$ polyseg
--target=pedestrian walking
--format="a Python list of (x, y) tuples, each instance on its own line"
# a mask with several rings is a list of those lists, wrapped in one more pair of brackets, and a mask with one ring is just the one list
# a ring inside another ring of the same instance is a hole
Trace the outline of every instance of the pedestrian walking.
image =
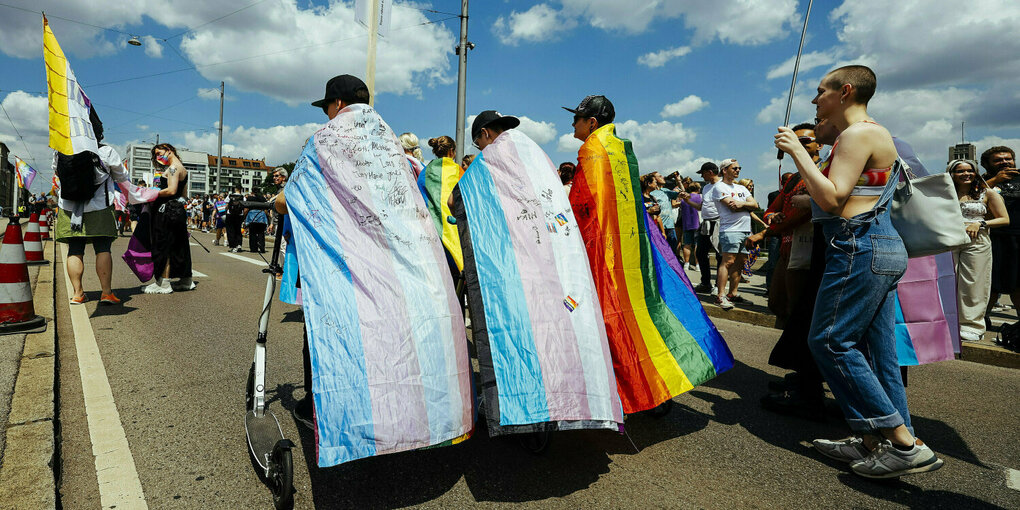
[[(168, 294), (174, 291), (191, 290), (196, 287), (192, 277), (192, 267), (187, 220), (185, 205), (189, 175), (187, 170), (181, 162), (174, 146), (165, 143), (154, 146), (151, 150), (153, 167), (162, 170), (162, 175), (154, 183), (160, 190), (157, 198), (152, 207), (151, 226), (151, 245), (155, 282), (143, 288), (146, 294)], [(170, 278), (179, 278), (177, 282), (171, 284)]]
[[(265, 253), (265, 236), (268, 219), (265, 211), (260, 209), (250, 209), (245, 218), (245, 224), (248, 231), (250, 252), (254, 253)], [(263, 202), (262, 197), (253, 197), (253, 201), (258, 202)]]
[(875, 74), (866, 66), (852, 65), (833, 70), (820, 81), (814, 103), (818, 118), (830, 121), (840, 133), (830, 153), (827, 172), (820, 171), (791, 129), (780, 126), (775, 145), (793, 157), (812, 199), (813, 221), (821, 224), (826, 243), (826, 267), (816, 300), (808, 344), (854, 436), (841, 440), (816, 439), (812, 442), (818, 451), (831, 458), (847, 462), (855, 473), (868, 478), (889, 478), (939, 469), (944, 464), (926, 444), (914, 435), (895, 346), (895, 285), (907, 268), (907, 254), (902, 240), (890, 221), (889, 205), (902, 167), (891, 134), (868, 116), (867, 105), (877, 88)]

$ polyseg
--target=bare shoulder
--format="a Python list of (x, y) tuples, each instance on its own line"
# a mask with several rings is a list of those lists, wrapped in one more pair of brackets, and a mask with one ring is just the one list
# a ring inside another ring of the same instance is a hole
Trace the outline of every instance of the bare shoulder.
[(848, 127), (839, 137), (842, 143), (852, 146), (860, 153), (868, 154), (868, 168), (884, 168), (892, 165), (898, 157), (894, 142), (890, 133), (886, 128), (878, 124), (870, 122), (858, 122)]

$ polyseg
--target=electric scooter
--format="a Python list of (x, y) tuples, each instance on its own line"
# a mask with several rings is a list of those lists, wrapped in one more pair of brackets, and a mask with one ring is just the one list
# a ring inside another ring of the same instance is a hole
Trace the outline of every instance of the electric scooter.
[[(265, 387), (266, 383), (266, 351), (267, 333), (271, 304), (276, 292), (277, 275), (282, 275), (281, 255), (282, 225), (278, 218), (275, 222), (275, 240), (270, 264), (261, 271), (268, 275), (263, 307), (261, 312), (253, 362), (247, 379), (244, 425), (250, 453), (261, 470), (259, 474), (272, 491), (274, 505), (277, 510), (292, 509), (294, 502), (292, 448), (296, 447), (291, 440), (285, 438), (276, 416), (267, 408)], [(250, 209), (270, 210), (274, 204), (266, 202), (242, 202), (243, 206)]]

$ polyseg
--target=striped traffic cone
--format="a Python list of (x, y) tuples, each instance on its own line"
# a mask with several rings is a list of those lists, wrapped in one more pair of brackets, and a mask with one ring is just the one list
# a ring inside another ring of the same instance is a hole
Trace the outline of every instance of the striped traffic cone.
[(0, 249), (0, 334), (24, 333), (35, 330), (42, 331), (46, 326), (45, 318), (35, 314), (33, 298), (20, 225), (16, 218), (12, 218), (6, 229)]
[(43, 249), (39, 229), (39, 222), (34, 222), (30, 220), (25, 231), (24, 244), (25, 257), (28, 265), (35, 265), (46, 264), (49, 262), (44, 260)]
[[(48, 219), (47, 215), (43, 215), (43, 216), (36, 218), (37, 220), (40, 237), (41, 240), (50, 240)], [(34, 213), (33, 217), (37, 216)], [(30, 218), (30, 222), (32, 221)]]

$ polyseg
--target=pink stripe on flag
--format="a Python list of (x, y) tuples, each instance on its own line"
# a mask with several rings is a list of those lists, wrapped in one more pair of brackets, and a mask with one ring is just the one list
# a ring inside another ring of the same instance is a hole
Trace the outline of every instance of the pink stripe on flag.
[[(332, 214), (342, 247), (366, 247), (366, 249), (345, 249), (345, 262), (356, 279), (352, 281), (359, 316), (366, 375), (371, 398), (377, 455), (407, 449), (407, 445), (428, 446), (430, 433), (419, 364), (414, 348), (413, 333), (406, 313), (405, 300), (391, 257), (378, 257), (379, 252), (391, 250), (379, 219), (375, 214), (370, 188), (356, 174), (362, 171), (347, 159), (340, 159), (341, 166), (333, 168), (330, 160), (320, 160), (324, 177), (331, 188), (345, 190), (352, 195), (350, 200), (340, 201), (334, 193), (326, 193), (333, 209), (320, 214)], [(329, 152), (320, 146), (321, 131), (315, 141), (320, 154)], [(372, 299), (380, 296), (393, 296), (389, 300)]]
[[(536, 296), (559, 296), (563, 292), (552, 251), (552, 244), (548, 236), (544, 215), (529, 178), (521, 169), (525, 168), (509, 136), (502, 136), (485, 149), (484, 159), (500, 198), (501, 206), (507, 215), (508, 232), (511, 238), (527, 304), (535, 341), (535, 346), (543, 376), (550, 419), (554, 421), (591, 419), (583, 369), (571, 321), (565, 306), (544, 307)], [(511, 171), (504, 171), (492, 166), (490, 160)]]

